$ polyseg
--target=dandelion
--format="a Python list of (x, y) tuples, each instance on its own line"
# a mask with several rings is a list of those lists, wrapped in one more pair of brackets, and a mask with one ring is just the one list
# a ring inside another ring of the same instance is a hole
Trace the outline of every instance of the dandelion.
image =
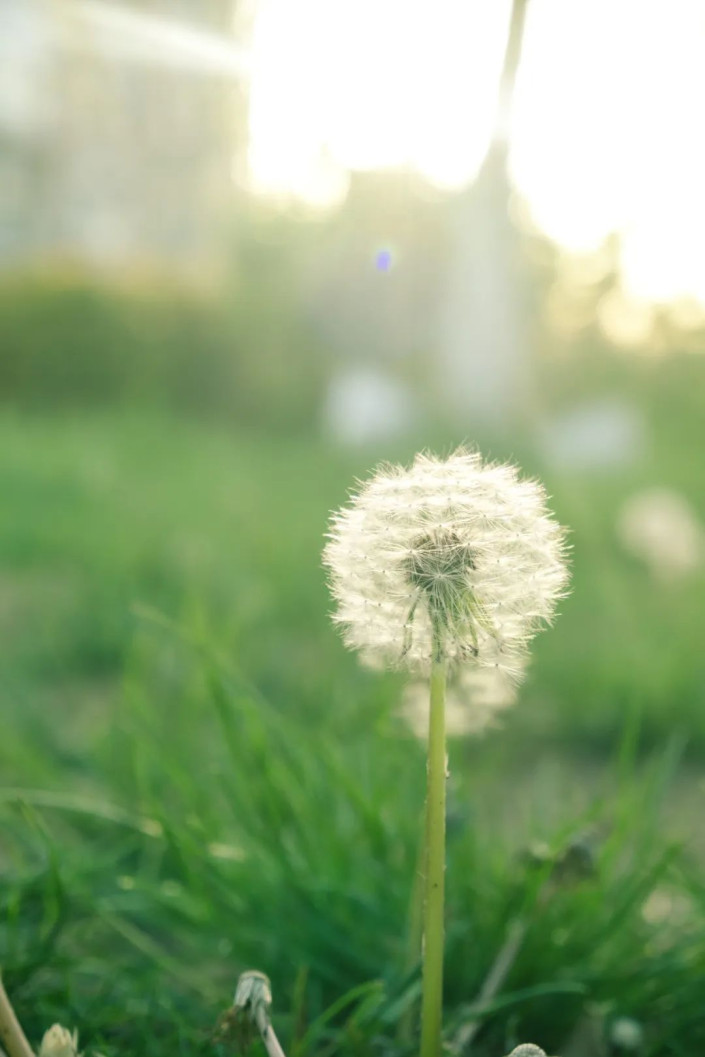
[(75, 1057), (78, 1053), (78, 1035), (76, 1031), (71, 1032), (56, 1022), (45, 1032), (40, 1046), (39, 1057)]
[(550, 620), (566, 585), (563, 531), (546, 510), (544, 489), (534, 481), (521, 481), (512, 466), (483, 464), (478, 454), (461, 450), (445, 460), (419, 454), (410, 470), (384, 465), (333, 518), (324, 557), (338, 608), (334, 618), (342, 627), (346, 644), (360, 651), (368, 664), (386, 667), (403, 667), (420, 674), (429, 674), (434, 657), (442, 658), (452, 666), (467, 662), (520, 677), (528, 642), (541, 625)]
[(441, 1031), (445, 843), (445, 696), (447, 675), (469, 669), (494, 672), (501, 680), (518, 681), (525, 667), (529, 641), (542, 625), (550, 621), (567, 585), (564, 532), (547, 511), (545, 491), (536, 481), (521, 480), (512, 466), (484, 463), (478, 454), (461, 449), (445, 460), (420, 453), (409, 470), (385, 464), (332, 519), (324, 556), (337, 609), (334, 615), (348, 646), (360, 651), (363, 662), (376, 667), (398, 667), (430, 678), (430, 695), (425, 842), (425, 885), (421, 1035), (421, 1057), (440, 1057)]
[(270, 1014), (272, 1003), (272, 996), (269, 978), (257, 970), (248, 970), (239, 977), (232, 1006), (221, 1016), (215, 1035), (216, 1041), (235, 1043), (238, 1051), (244, 1053), (248, 1051), (256, 1033), (260, 1035), (265, 1048), (269, 1057), (285, 1057), (271, 1023)]

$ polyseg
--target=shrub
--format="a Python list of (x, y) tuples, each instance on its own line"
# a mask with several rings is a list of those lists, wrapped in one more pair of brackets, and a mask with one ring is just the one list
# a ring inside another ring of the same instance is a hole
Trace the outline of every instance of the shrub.
[(0, 400), (25, 408), (61, 408), (122, 403), (139, 403), (286, 432), (302, 430), (314, 422), (324, 384), (323, 358), (311, 330), (292, 300), (254, 274), (246, 277), (231, 291), (224, 285), (207, 291), (152, 276), (129, 282), (97, 278), (79, 270), (65, 268), (19, 274), (0, 282)]

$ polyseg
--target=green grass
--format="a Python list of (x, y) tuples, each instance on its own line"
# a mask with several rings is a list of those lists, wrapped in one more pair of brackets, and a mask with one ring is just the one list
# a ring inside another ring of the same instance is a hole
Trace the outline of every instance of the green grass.
[[(215, 429), (147, 414), (32, 418), (4, 414), (0, 419), (0, 483), (4, 511), (0, 524), (0, 623), (5, 697), (25, 717), (49, 709), (71, 723), (75, 711), (101, 712), (100, 702), (118, 694), (126, 659), (151, 607), (175, 620), (202, 621), (207, 636), (214, 628), (222, 651), (237, 658), (255, 684), (273, 700), (320, 714), (356, 707), (361, 693), (371, 692), (353, 657), (346, 656), (328, 623), (329, 601), (320, 564), (320, 550), (329, 510), (339, 505), (355, 475), (365, 475), (380, 453), (362, 452), (346, 457), (310, 440), (288, 441)], [(686, 434), (655, 440), (656, 453), (631, 469), (604, 475), (550, 473), (526, 444), (491, 448), (494, 455), (510, 454), (547, 481), (558, 517), (570, 527), (573, 556), (573, 588), (555, 628), (536, 640), (533, 669), (510, 729), (605, 752), (619, 735), (626, 714), (639, 707), (648, 743), (655, 748), (678, 724), (696, 746), (705, 744), (705, 656), (701, 647), (701, 602), (705, 581), (702, 572), (676, 584), (661, 585), (619, 544), (614, 525), (623, 498), (642, 487), (660, 483), (681, 489), (705, 521), (698, 465)], [(387, 678), (372, 692), (390, 699), (398, 693), (398, 681)], [(407, 458), (412, 448), (392, 454)]]
[[(408, 931), (424, 786), (424, 755), (395, 716), (402, 681), (396, 676), (366, 674), (344, 650), (330, 624), (319, 551), (327, 515), (376, 455), (345, 456), (307, 439), (287, 442), (144, 414), (115, 413), (39, 419), (4, 413), (0, 419), (0, 610), (3, 734), (0, 744), (0, 959), (8, 989), (33, 1040), (55, 1019), (80, 1027), (84, 1047), (112, 1056), (213, 1053), (210, 1033), (242, 970), (256, 965), (273, 978), (276, 1026), (289, 1057), (414, 1053), (398, 1027), (414, 1016), (419, 976)], [(691, 1055), (705, 1044), (699, 997), (705, 964), (705, 891), (694, 854), (679, 847), (696, 825), (681, 809), (694, 793), (679, 762), (687, 745), (691, 768), (705, 741), (705, 673), (699, 623), (702, 578), (665, 590), (619, 547), (612, 524), (624, 492), (647, 483), (676, 483), (702, 508), (694, 473), (686, 477), (677, 435), (667, 458), (609, 477), (548, 475), (530, 449), (514, 448), (529, 470), (547, 475), (557, 514), (573, 529), (574, 591), (554, 629), (538, 638), (531, 678), (503, 733), (451, 745), (446, 1022), (450, 1037), (461, 1026), (513, 919), (527, 922), (525, 942), (498, 998), (484, 1008), (473, 1054), (498, 1057), (523, 1040), (570, 1057), (568, 1038), (591, 1018), (605, 1032), (616, 1015), (633, 1016), (644, 1025), (648, 1057)], [(521, 850), (538, 839), (555, 859), (576, 839), (589, 844), (595, 865), (589, 876), (547, 881), (548, 864), (533, 864)]]

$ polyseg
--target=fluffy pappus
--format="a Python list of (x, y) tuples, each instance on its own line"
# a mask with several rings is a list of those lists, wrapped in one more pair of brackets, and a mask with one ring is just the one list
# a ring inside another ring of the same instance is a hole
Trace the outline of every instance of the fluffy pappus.
[(461, 448), (445, 460), (421, 453), (409, 469), (384, 464), (332, 518), (323, 557), (337, 609), (333, 619), (341, 626), (347, 646), (360, 651), (363, 661), (374, 666), (401, 667), (426, 675), (434, 656), (443, 658), (452, 666), (492, 668), (518, 681), (524, 669), (528, 643), (539, 628), (552, 619), (558, 600), (566, 593), (567, 579), (565, 532), (547, 510), (545, 490), (538, 482), (520, 479), (513, 466), (484, 463), (478, 454)]

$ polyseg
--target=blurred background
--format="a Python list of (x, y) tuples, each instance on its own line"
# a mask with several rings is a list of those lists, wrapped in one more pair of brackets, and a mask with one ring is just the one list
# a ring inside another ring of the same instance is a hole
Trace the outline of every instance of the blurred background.
[[(331, 627), (320, 553), (329, 513), (380, 459), (409, 460), (420, 447), (443, 453), (464, 442), (543, 478), (573, 546), (573, 588), (555, 628), (538, 638), (531, 673), (501, 731), (454, 741), (453, 758), (511, 836), (560, 820), (609, 787), (610, 762), (629, 730), (637, 756), (677, 744), (685, 756), (668, 800), (669, 823), (692, 840), (702, 803), (705, 738), (705, 652), (702, 645), (705, 542), (705, 153), (700, 132), (705, 84), (705, 9), (697, 0), (645, 5), (637, 0), (417, 0), (0, 0), (0, 767), (5, 799), (34, 788), (35, 802), (79, 810), (98, 795), (154, 812), (181, 803), (186, 773), (216, 781), (209, 736), (201, 743), (203, 681), (189, 651), (220, 658), (271, 707), (274, 727), (295, 717), (303, 744), (312, 731), (345, 749), (369, 779), (365, 739), (403, 737), (400, 678), (362, 673)], [(168, 744), (184, 766), (172, 787), (144, 746)], [(505, 781), (509, 769), (527, 793), (519, 808)]]
[[(327, 656), (334, 651), (316, 556), (327, 517), (353, 479), (383, 457), (405, 458), (424, 445), (445, 451), (464, 441), (544, 476), (574, 537), (576, 587), (558, 628), (545, 642), (543, 723), (601, 738), (614, 735), (635, 684), (655, 737), (680, 720), (705, 730), (705, 670), (700, 650), (705, 382), (705, 156), (697, 132), (705, 25), (701, 4), (519, 2), (422, 4), (211, 0), (207, 3), (4, 0), (0, 9), (0, 397), (1, 403), (3, 692), (6, 702), (110, 693), (120, 672), (134, 599), (173, 611), (194, 593), (208, 608), (221, 593), (228, 620), (280, 624)], [(283, 565), (294, 518), (301, 521), (301, 595), (276, 577), (263, 533)], [(286, 624), (286, 606), (309, 618)]]

